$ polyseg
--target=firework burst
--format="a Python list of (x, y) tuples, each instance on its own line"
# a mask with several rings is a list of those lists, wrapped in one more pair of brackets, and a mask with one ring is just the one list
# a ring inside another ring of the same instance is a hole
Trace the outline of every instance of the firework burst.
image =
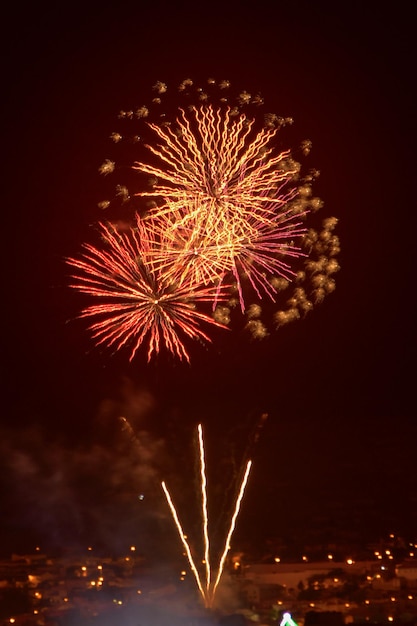
[(148, 360), (164, 346), (173, 354), (181, 359), (190, 360), (181, 336), (210, 342), (210, 338), (200, 327), (201, 322), (221, 327), (211, 316), (196, 310), (196, 305), (206, 302), (212, 302), (215, 292), (217, 298), (222, 297), (218, 287), (188, 284), (184, 281), (181, 285), (167, 280), (155, 263), (152, 237), (138, 216), (136, 227), (120, 234), (109, 225), (102, 224), (100, 228), (104, 249), (85, 244), (83, 257), (79, 259), (68, 258), (68, 263), (77, 269), (72, 287), (91, 296), (99, 298), (105, 302), (90, 306), (83, 310), (81, 317), (100, 318), (90, 326), (97, 344), (104, 343), (117, 349), (129, 344), (131, 361), (140, 346), (146, 341), (148, 345)]
[[(91, 325), (95, 339), (116, 349), (130, 343), (132, 359), (142, 344), (148, 344), (148, 360), (164, 345), (177, 357), (188, 360), (188, 353), (180, 336), (207, 341), (208, 337), (199, 324), (229, 324), (232, 310), (237, 304), (251, 337), (260, 338), (268, 335), (270, 326), (277, 327), (302, 317), (335, 288), (334, 274), (338, 271), (339, 240), (334, 233), (337, 220), (328, 217), (319, 229), (311, 223), (311, 216), (321, 208), (322, 202), (312, 194), (313, 171), (301, 176), (301, 167), (290, 151), (277, 149), (278, 134), (292, 120), (271, 114), (258, 115), (264, 102), (261, 97), (241, 92), (233, 103), (228, 95), (229, 81), (208, 80), (207, 89), (195, 89), (192, 80), (185, 80), (179, 87), (180, 98), (189, 100), (187, 105), (177, 107), (173, 116), (165, 115), (163, 108), (168, 86), (161, 82), (154, 84), (154, 97), (149, 107), (144, 105), (120, 113), (121, 123), (140, 124), (140, 134), (128, 135), (114, 131), (111, 140), (118, 145), (128, 138), (131, 150), (138, 152), (126, 169), (132, 173), (129, 184), (116, 184), (114, 197), (124, 210), (134, 208), (134, 225), (128, 233), (119, 234), (108, 226), (101, 226), (106, 251), (86, 245), (83, 260), (69, 260), (78, 271), (78, 280), (72, 286), (89, 295), (105, 298), (106, 302), (84, 309), (82, 317), (95, 317), (99, 320)], [(107, 157), (98, 171), (109, 181), (119, 169), (116, 160)], [(222, 97), (212, 104), (208, 91), (217, 87)], [(300, 152), (308, 154), (311, 142), (304, 141)], [(101, 208), (112, 207), (113, 201), (102, 200)], [(190, 99), (193, 89), (198, 101), (192, 105)]]
[(254, 121), (242, 114), (236, 119), (231, 117), (230, 108), (214, 109), (210, 104), (192, 108), (188, 115), (181, 108), (177, 119), (175, 132), (168, 126), (149, 125), (157, 137), (158, 146), (146, 145), (150, 152), (162, 162), (160, 167), (136, 161), (133, 168), (165, 183), (156, 182), (152, 191), (138, 192), (136, 196), (152, 196), (181, 202), (184, 195), (191, 199), (198, 198), (202, 204), (214, 202), (219, 212), (234, 209), (235, 218), (247, 219), (247, 216), (259, 215), (258, 219), (265, 220), (274, 217), (274, 212), (265, 210), (265, 206), (272, 200), (280, 207), (285, 205), (297, 190), (282, 191), (298, 172), (298, 166), (290, 157), (289, 151), (284, 151), (273, 157), (271, 143), (278, 132), (277, 128), (263, 128), (257, 133), (253, 132)]

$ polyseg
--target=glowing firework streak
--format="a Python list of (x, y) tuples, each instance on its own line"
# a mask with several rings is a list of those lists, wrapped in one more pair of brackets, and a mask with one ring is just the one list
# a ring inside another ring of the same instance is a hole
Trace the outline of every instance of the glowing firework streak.
[(270, 281), (270, 276), (278, 276), (291, 280), (296, 276), (291, 264), (296, 259), (306, 256), (299, 247), (290, 242), (300, 239), (306, 232), (302, 224), (303, 215), (295, 214), (289, 210), (280, 212), (272, 218), (255, 217), (243, 219), (222, 207), (184, 200), (181, 205), (184, 216), (171, 202), (166, 204), (168, 213), (148, 218), (146, 223), (158, 242), (153, 258), (156, 265), (172, 280), (180, 285), (185, 281), (192, 285), (211, 284), (217, 285), (219, 291), (225, 278), (232, 277), (237, 287), (242, 312), (246, 311), (242, 283), (250, 284), (260, 300), (265, 293), (273, 302), (277, 293)]
[(198, 428), (200, 455), (201, 480), (202, 502), (203, 528), (205, 551), (206, 581), (207, 595), (209, 592), (211, 579), (210, 556), (210, 547), (208, 529), (207, 495), (207, 484), (205, 466), (205, 460), (203, 436), (201, 423)]
[(177, 514), (168, 490), (166, 486), (165, 482), (162, 482), (162, 486), (169, 506), (182, 542), (188, 558), (189, 562), (197, 583), (199, 589), (203, 597), (206, 598), (206, 595), (200, 579), (199, 573), (196, 567), (192, 556), (191, 551), (183, 531)]
[(228, 534), (226, 539), (225, 544), (224, 550), (220, 560), (218, 572), (217, 577), (214, 584), (211, 596), (212, 602), (214, 599), (215, 593), (220, 580), (222, 574), (227, 553), (230, 548), (230, 541), (235, 528), (236, 521), (240, 508), (241, 503), (249, 475), (252, 463), (252, 461), (248, 461), (245, 472), (236, 502), (235, 509), (232, 518)]
[(244, 216), (258, 214), (266, 221), (274, 213), (260, 209), (273, 199), (282, 207), (296, 194), (296, 190), (283, 195), (282, 187), (296, 175), (298, 169), (288, 167), (289, 151), (282, 152), (276, 156), (271, 157), (271, 143), (279, 129), (262, 129), (256, 133), (252, 130), (255, 121), (242, 114), (236, 121), (232, 116), (230, 109), (215, 109), (210, 105), (203, 107), (194, 107), (192, 111), (193, 119), (181, 109), (177, 122), (179, 133), (172, 132), (171, 128), (148, 124), (160, 140), (157, 147), (148, 144), (148, 148), (163, 164), (159, 167), (136, 161), (134, 168), (167, 183), (155, 185), (154, 191), (137, 193), (138, 196), (155, 196), (177, 201), (186, 193), (191, 198), (199, 197), (203, 202), (214, 200), (219, 203), (231, 206)]
[(205, 459), (202, 426), (198, 424), (198, 431), (200, 455), (201, 483), (204, 546), (206, 583), (204, 589), (188, 543), (179, 520), (178, 515), (167, 488), (165, 482), (161, 484), (181, 540), (183, 545), (198, 587), (206, 607), (213, 606), (215, 595), (223, 572), (227, 554), (230, 547), (230, 543), (235, 527), (241, 504), (243, 498), (251, 467), (252, 461), (248, 461), (235, 504), (233, 513), (225, 542), (225, 546), (219, 562), (217, 576), (213, 585), (211, 581), (210, 546), (208, 527), (207, 496), (207, 483), (205, 467)]

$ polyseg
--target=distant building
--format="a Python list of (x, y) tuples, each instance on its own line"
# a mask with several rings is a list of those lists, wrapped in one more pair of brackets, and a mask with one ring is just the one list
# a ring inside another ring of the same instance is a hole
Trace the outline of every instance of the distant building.
[(301, 585), (307, 586), (310, 579), (314, 576), (327, 574), (333, 570), (343, 570), (350, 573), (359, 574), (364, 574), (373, 569), (376, 563), (374, 561), (344, 562), (323, 561), (311, 563), (306, 562), (300, 563), (286, 563), (254, 564), (244, 567), (242, 574), (244, 579), (258, 585), (279, 585), (284, 587), (296, 589)]
[(396, 567), (396, 574), (399, 579), (404, 586), (411, 588), (417, 588), (417, 563), (414, 559), (414, 561), (406, 561)]
[(343, 626), (345, 622), (344, 616), (340, 612), (334, 611), (324, 611), (322, 612), (310, 611), (306, 613), (305, 620), (305, 626)]

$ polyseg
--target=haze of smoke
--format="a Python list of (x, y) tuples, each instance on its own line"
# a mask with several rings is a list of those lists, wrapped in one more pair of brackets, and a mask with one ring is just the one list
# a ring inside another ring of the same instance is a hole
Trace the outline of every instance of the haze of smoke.
[(17, 432), (3, 431), (0, 438), (0, 460), (2, 480), (5, 493), (3, 519), (8, 520), (9, 529), (26, 533), (54, 547), (72, 546), (101, 545), (110, 550), (118, 551), (133, 543), (141, 550), (153, 546), (152, 537), (158, 534), (155, 525), (166, 516), (158, 486), (159, 482), (158, 465), (164, 453), (164, 444), (162, 440), (154, 440), (147, 431), (138, 432), (134, 440), (128, 439), (118, 424), (119, 432), (112, 445), (100, 442), (71, 449), (58, 441), (50, 441), (47, 434), (36, 427)]

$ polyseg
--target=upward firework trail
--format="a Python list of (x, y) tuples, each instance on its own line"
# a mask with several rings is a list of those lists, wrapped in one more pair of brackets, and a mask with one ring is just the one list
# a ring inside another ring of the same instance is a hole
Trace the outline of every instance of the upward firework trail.
[(213, 599), (222, 574), (228, 550), (230, 549), (230, 543), (232, 535), (234, 531), (237, 518), (247, 482), (252, 464), (251, 459), (247, 463), (245, 472), (238, 495), (233, 515), (232, 516), (228, 533), (226, 539), (223, 552), (220, 561), (217, 576), (214, 585), (213, 584), (212, 597)]
[(198, 570), (197, 569), (186, 537), (184, 533), (175, 508), (168, 490), (166, 486), (165, 482), (162, 482), (162, 487), (167, 500), (169, 506), (178, 531), (193, 573), (195, 577), (198, 587), (203, 598), (206, 599), (207, 594), (206, 592), (207, 590), (203, 588)]
[(164, 481), (162, 487), (181, 540), (185, 550), (191, 569), (193, 573), (199, 590), (205, 605), (208, 608), (213, 606), (216, 592), (223, 572), (228, 550), (230, 549), (230, 543), (235, 527), (241, 504), (248, 479), (252, 463), (249, 459), (247, 463), (245, 471), (235, 503), (223, 550), (218, 565), (217, 574), (213, 584), (212, 579), (211, 560), (208, 524), (207, 491), (207, 484), (203, 435), (202, 427), (200, 423), (198, 430), (200, 462), (201, 490), (204, 550), (205, 576), (205, 585), (203, 585), (200, 574), (196, 565), (189, 545), (181, 524), (170, 494)]
[(211, 575), (210, 562), (210, 549), (208, 529), (207, 493), (207, 484), (205, 466), (205, 458), (203, 436), (202, 427), (199, 423), (198, 429), (200, 456), (201, 482), (202, 500), (203, 531), (205, 550), (204, 558), (206, 567), (206, 589), (208, 594), (210, 590)]

